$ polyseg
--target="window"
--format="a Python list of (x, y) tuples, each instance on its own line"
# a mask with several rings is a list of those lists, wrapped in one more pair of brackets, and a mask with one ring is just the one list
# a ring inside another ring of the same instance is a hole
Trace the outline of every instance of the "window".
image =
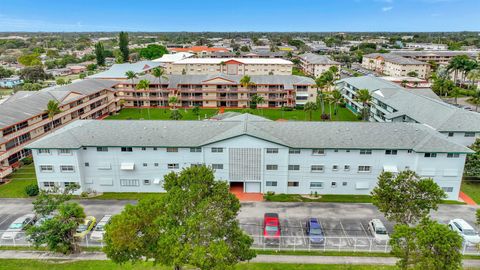
[(74, 166), (72, 165), (60, 165), (60, 171), (63, 172), (74, 172)]
[(312, 155), (325, 155), (325, 150), (323, 149), (312, 149)]
[(121, 147), (121, 152), (133, 152), (133, 151), (132, 147)]
[(72, 154), (70, 149), (59, 149), (58, 151), (59, 155), (70, 155)]
[(348, 182), (342, 182), (342, 186), (347, 186), (348, 184)]
[(350, 169), (350, 165), (344, 165), (344, 171), (349, 171)]
[(279, 150), (278, 148), (267, 148), (266, 151), (267, 154), (277, 154)]
[(449, 132), (448, 135), (448, 137), (453, 137), (454, 135), (454, 133), (453, 132)]
[(299, 187), (299, 182), (297, 181), (289, 181), (288, 183), (288, 187)]
[(166, 152), (178, 152), (178, 148), (166, 148)]
[(459, 158), (459, 154), (457, 153), (447, 153), (447, 158)]
[(211, 147), (211, 152), (214, 153), (223, 153), (223, 148), (213, 147), (212, 149)]
[(149, 165), (147, 163), (143, 163), (143, 167), (147, 167)]
[(323, 172), (324, 170), (324, 166), (322, 165), (311, 165), (311, 172)]
[(288, 170), (296, 171), (300, 170), (300, 165), (288, 165)]
[(332, 188), (336, 188), (337, 186), (337, 182), (331, 182), (331, 186)]
[(361, 155), (370, 155), (372, 154), (372, 150), (370, 149), (361, 149), (360, 152)]
[(425, 153), (424, 156), (426, 158), (434, 158), (438, 155), (435, 153)]
[(190, 148), (190, 152), (195, 153), (203, 152), (201, 151), (203, 150), (199, 147), (194, 147), (196, 148)]
[(159, 163), (154, 163), (154, 166), (157, 167), (159, 166)]
[(142, 147), (141, 149), (142, 151), (146, 151), (146, 147)]
[(123, 186), (139, 186), (139, 180), (135, 179), (120, 179), (120, 185)]
[(271, 164), (267, 165), (266, 166), (266, 170), (278, 170), (278, 165), (274, 165)]
[(87, 150), (87, 147), (82, 147), (83, 150)]
[(348, 153), (351, 151), (348, 149), (345, 151)]
[(53, 165), (40, 165), (39, 167), (41, 172), (53, 172)]
[(334, 149), (334, 152), (338, 152), (338, 149)]
[(48, 188), (55, 187), (55, 183), (53, 182), (43, 182), (43, 186), (46, 188)]
[(76, 185), (76, 182), (64, 182), (64, 186), (65, 188)]
[(371, 172), (371, 166), (358, 166), (358, 172)]
[(212, 169), (219, 170), (223, 170), (223, 164), (212, 164)]
[(465, 132), (464, 137), (475, 137), (475, 132)]
[(397, 155), (397, 150), (386, 150), (385, 153), (387, 155)]
[(96, 150), (97, 148), (97, 152), (108, 152), (108, 147), (97, 147)]
[(272, 186), (276, 187), (277, 186), (277, 182), (275, 181), (266, 181), (266, 186)]
[(333, 165), (332, 168), (333, 171), (338, 171), (339, 167), (338, 169), (339, 166), (337, 165)]
[(144, 179), (146, 180), (143, 180), (143, 184), (146, 185), (150, 185), (151, 183), (152, 182), (148, 179)]
[(310, 182), (310, 188), (323, 188), (323, 182)]
[(299, 149), (289, 149), (289, 154), (300, 154), (301, 152), (301, 150)]
[(39, 154), (47, 155), (50, 154), (50, 150), (48, 149), (38, 149), (37, 152)]
[(442, 190), (445, 192), (453, 192), (453, 187), (442, 187)]
[(175, 163), (170, 163), (172, 164), (167, 164), (167, 168), (170, 169), (179, 169), (179, 164)]
[(153, 150), (156, 151), (157, 151), (157, 147), (154, 147)]
[(84, 165), (85, 167), (89, 167), (89, 162), (85, 162)]

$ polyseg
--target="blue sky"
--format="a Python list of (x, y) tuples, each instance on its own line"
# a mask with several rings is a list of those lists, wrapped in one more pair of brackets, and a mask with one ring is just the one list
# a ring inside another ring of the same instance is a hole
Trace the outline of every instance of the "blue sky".
[(0, 0), (0, 31), (135, 31), (309, 31), (313, 32), (334, 31), (480, 31), (480, 0), (234, 0), (184, 0), (178, 1), (166, 0), (136, 0), (132, 1), (116, 0)]

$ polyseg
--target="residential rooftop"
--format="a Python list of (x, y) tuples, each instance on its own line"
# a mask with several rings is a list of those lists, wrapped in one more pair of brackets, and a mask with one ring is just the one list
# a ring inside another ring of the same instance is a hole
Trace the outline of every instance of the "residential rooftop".
[(127, 78), (126, 72), (131, 71), (137, 74), (145, 72), (154, 68), (159, 67), (164, 64), (160, 62), (148, 61), (138, 61), (140, 62), (133, 63), (113, 64), (108, 70), (95, 74), (88, 76), (88, 78), (111, 79), (122, 79)]
[(229, 61), (233, 61), (245, 64), (257, 64), (261, 65), (272, 64), (277, 64), (290, 65), (294, 64), (291, 61), (279, 58), (187, 58), (174, 62), (174, 64), (219, 64), (223, 62), (225, 63)]
[(325, 55), (321, 55), (312, 53), (306, 53), (298, 56), (303, 59), (305, 59), (303, 60), (311, 64), (331, 65), (340, 65), (340, 63), (333, 60), (329, 57)]
[(159, 121), (113, 120), (104, 121), (90, 120), (78, 120), (28, 145), (29, 149), (60, 148), (78, 149), (82, 147), (104, 146), (109, 147), (200, 147), (224, 140), (246, 135), (264, 140), (291, 148), (354, 149), (386, 149), (413, 150), (417, 152), (425, 152), (472, 153), (470, 149), (450, 141), (434, 130), (422, 124), (408, 123), (347, 122), (266, 121), (256, 117), (251, 120), (248, 114), (242, 117), (230, 118), (218, 121)]
[(403, 56), (390, 53), (383, 53), (385, 54), (379, 53), (371, 53), (373, 54), (368, 54), (363, 57), (372, 58), (377, 58), (382, 57), (385, 61), (397, 64), (406, 65), (426, 65), (426, 63), (421, 61), (409, 58), (403, 57)]

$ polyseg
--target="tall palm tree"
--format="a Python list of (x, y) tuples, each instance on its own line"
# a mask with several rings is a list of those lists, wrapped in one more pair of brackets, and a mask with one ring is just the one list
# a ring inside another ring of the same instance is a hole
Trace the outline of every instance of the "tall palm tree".
[(61, 111), (59, 107), (59, 103), (57, 101), (53, 100), (49, 100), (48, 105), (47, 103), (47, 108), (45, 111), (48, 115), (48, 116), (51, 121), (48, 125), (51, 127), (49, 128), (53, 128), (53, 119), (55, 115), (60, 113)]
[[(145, 79), (143, 79), (139, 81), (137, 85), (137, 89), (142, 90), (148, 90), (150, 87), (150, 81)], [(148, 106), (147, 109), (148, 118), (150, 121), (150, 106)]]
[(469, 71), (467, 75), (467, 77), (471, 82), (471, 83), (472, 89), (476, 82), (480, 81), (480, 69), (474, 69), (470, 71)]
[(131, 80), (132, 86), (134, 85), (134, 79), (138, 77), (137, 76), (135, 72), (133, 71), (127, 71), (125, 74), (125, 75), (127, 78), (127, 79)]
[(476, 89), (474, 94), (472, 98), (471, 97), (471, 101), (475, 104), (475, 111), (478, 112), (478, 108), (480, 101), (480, 89)]
[(331, 100), (334, 105), (334, 115), (337, 115), (338, 111), (338, 107), (344, 102), (344, 98), (340, 91), (336, 90), (335, 90), (331, 92), (330, 96)]
[(316, 103), (314, 102), (308, 101), (310, 102), (306, 102), (304, 106), (304, 111), (308, 113), (309, 115), (309, 121), (313, 120), (312, 119), (312, 112), (318, 109), (318, 107)]
[(319, 105), (321, 107), (321, 111), (322, 115), (324, 114), (324, 110), (323, 89), (330, 89), (333, 85), (334, 80), (335, 82), (335, 74), (330, 70), (328, 70), (324, 72), (315, 80), (315, 86), (317, 89), (317, 104), (318, 102), (317, 107)]
[(164, 69), (157, 67), (152, 70), (152, 74), (156, 79), (157, 77), (157, 90), (159, 87), (161, 78), (162, 79), (168, 79), (167, 75), (166, 77)]
[(369, 110), (372, 99), (372, 97), (368, 89), (362, 89), (358, 90), (356, 94), (357, 94), (356, 101), (361, 102), (363, 107), (362, 110), (362, 118), (363, 120), (368, 121), (369, 119)]
[(248, 88), (255, 85), (255, 83), (251, 81), (251, 77), (247, 75), (243, 76), (240, 80), (240, 84), (245, 88)]

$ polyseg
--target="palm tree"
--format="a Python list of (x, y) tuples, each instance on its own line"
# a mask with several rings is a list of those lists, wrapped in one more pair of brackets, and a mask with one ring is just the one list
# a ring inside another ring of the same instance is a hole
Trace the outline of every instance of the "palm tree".
[(344, 98), (340, 91), (336, 90), (335, 90), (331, 92), (330, 97), (331, 100), (334, 105), (334, 115), (337, 115), (338, 111), (338, 106), (342, 104), (344, 102)]
[[(257, 106), (260, 104), (264, 104), (265, 102), (265, 100), (263, 96), (260, 96), (256, 94), (255, 94), (251, 96), (250, 105), (251, 108), (253, 109), (257, 109)], [(263, 109), (261, 109), (262, 114), (263, 116)]]
[(472, 98), (471, 97), (471, 101), (475, 104), (475, 109), (476, 113), (478, 111), (478, 107), (480, 102), (480, 89), (476, 89), (474, 94)]
[(471, 81), (472, 89), (476, 82), (480, 81), (480, 69), (472, 69), (467, 75), (468, 81), (469, 79)]
[(172, 110), (176, 110), (176, 106), (179, 102), (179, 99), (175, 96), (173, 96), (168, 99), (168, 103), (171, 107), (172, 105)]
[(255, 85), (256, 84), (251, 81), (251, 77), (247, 75), (243, 76), (240, 80), (240, 84), (245, 88), (248, 88)]
[[(139, 81), (137, 85), (137, 89), (142, 90), (148, 90), (150, 87), (150, 81), (145, 79), (143, 79)], [(150, 121), (150, 109), (149, 111), (150, 106), (148, 106), (147, 109), (148, 118)]]
[(47, 108), (45, 111), (48, 115), (48, 116), (51, 121), (48, 125), (51, 127), (49, 128), (53, 128), (53, 119), (55, 115), (61, 112), (60, 107), (59, 109), (59, 104), (57, 101), (53, 100), (49, 100), (48, 105), (47, 103)]
[(134, 85), (134, 79), (138, 77), (137, 76), (135, 72), (133, 71), (127, 71), (125, 74), (125, 75), (127, 78), (127, 79), (131, 80), (132, 86)]
[(332, 85), (333, 87), (333, 83), (335, 80), (335, 74), (330, 70), (328, 70), (324, 72), (315, 80), (315, 86), (317, 89), (317, 102), (317, 106), (320, 105), (322, 115), (324, 114), (324, 110), (323, 91), (324, 88), (329, 89)]
[(309, 113), (309, 121), (313, 120), (312, 119), (312, 112), (318, 109), (318, 107), (316, 103), (314, 102), (308, 101), (310, 102), (306, 102), (304, 106), (304, 111), (308, 113)]
[(162, 79), (168, 79), (167, 75), (166, 77), (164, 69), (157, 67), (152, 70), (152, 75), (157, 78), (157, 90), (159, 87), (161, 78)]
[(357, 94), (356, 101), (361, 102), (363, 107), (362, 110), (362, 119), (366, 121), (370, 120), (369, 119), (369, 107), (372, 100), (372, 97), (368, 89), (362, 89), (358, 90), (356, 94)]

